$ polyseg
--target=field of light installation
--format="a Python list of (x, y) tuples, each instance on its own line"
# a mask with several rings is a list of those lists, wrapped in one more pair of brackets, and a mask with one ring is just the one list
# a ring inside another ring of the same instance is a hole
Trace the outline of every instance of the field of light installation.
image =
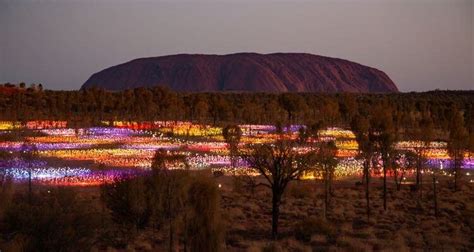
[[(163, 149), (171, 152), (185, 155), (189, 170), (211, 169), (215, 174), (234, 175), (259, 175), (255, 170), (250, 169), (244, 160), (238, 159), (234, 168), (232, 167), (227, 146), (222, 136), (222, 128), (177, 121), (135, 122), (103, 122), (103, 126), (86, 128), (68, 128), (67, 122), (59, 121), (32, 121), (25, 124), (6, 122), (0, 122), (0, 134), (9, 137), (0, 143), (0, 150), (8, 152), (13, 157), (2, 163), (1, 168), (2, 175), (12, 177), (15, 182), (25, 182), (30, 177), (35, 184), (66, 186), (94, 186), (112, 182), (116, 179), (128, 176), (145, 175), (150, 171), (152, 158), (156, 150)], [(340, 160), (335, 170), (335, 179), (361, 177), (362, 173), (362, 161), (357, 158), (358, 148), (354, 135), (350, 130), (338, 128), (327, 128), (319, 132), (319, 138), (312, 141), (335, 141), (337, 148), (337, 156)], [(423, 172), (435, 173), (441, 176), (452, 176), (449, 170), (451, 166), (445, 142), (432, 142), (424, 149), (429, 168)], [(277, 127), (270, 125), (240, 125), (243, 134), (239, 147), (243, 148), (254, 143), (271, 143), (281, 136), (275, 133)], [(468, 182), (474, 182), (469, 171), (474, 167), (474, 156), (466, 156), (462, 166), (464, 172), (468, 177)], [(401, 141), (396, 144), (396, 150), (416, 150), (422, 144), (412, 141)], [(283, 128), (283, 137), (294, 139), (298, 137), (298, 130), (304, 126), (293, 125)], [(406, 184), (413, 180), (413, 167), (407, 167), (404, 173)], [(301, 143), (296, 150), (303, 153), (310, 150), (311, 145)], [(303, 174), (300, 179), (312, 179), (316, 177), (312, 174)], [(379, 176), (380, 172), (374, 168), (372, 176)], [(30, 133), (22, 137), (14, 137), (26, 131)], [(35, 153), (26, 159), (22, 153)], [(174, 169), (185, 169), (184, 166), (179, 166)]]

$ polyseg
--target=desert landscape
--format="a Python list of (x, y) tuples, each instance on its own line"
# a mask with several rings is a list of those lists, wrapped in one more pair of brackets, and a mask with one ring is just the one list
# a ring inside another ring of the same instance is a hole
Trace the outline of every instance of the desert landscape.
[(132, 0), (0, 0), (0, 233), (0, 252), (99, 251), (237, 252), (350, 251), (474, 251), (474, 2), (470, 0), (277, 0)]

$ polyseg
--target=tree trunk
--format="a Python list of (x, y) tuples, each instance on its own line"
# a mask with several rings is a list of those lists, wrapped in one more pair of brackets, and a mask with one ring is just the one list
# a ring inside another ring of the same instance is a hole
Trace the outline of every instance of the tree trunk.
[(459, 165), (460, 167), (459, 162), (456, 154), (454, 160), (454, 191), (456, 192), (458, 189), (459, 170)]
[(396, 185), (397, 191), (400, 191), (402, 178), (400, 178), (400, 181), (398, 175), (399, 175), (396, 166), (393, 166), (394, 180), (394, 181)]
[(169, 218), (169, 252), (173, 252), (174, 250), (174, 230), (173, 225), (172, 221), (173, 222), (171, 218)]
[(187, 252), (188, 251), (187, 247), (188, 241), (187, 242), (188, 238), (188, 229), (187, 218), (187, 214), (185, 211), (184, 216), (184, 230), (185, 228), (183, 243), (183, 248), (184, 252)]
[(423, 176), (421, 172), (422, 169), (420, 165), (420, 173), (419, 184), (420, 196), (420, 200), (424, 199), (423, 198), (423, 185), (422, 176)]
[(327, 218), (328, 209), (329, 199), (329, 177), (328, 170), (329, 169), (325, 168), (324, 182), (325, 182), (325, 203), (324, 214), (326, 220)]
[(386, 174), (387, 171), (386, 166), (386, 158), (383, 162), (383, 204), (385, 212), (387, 209), (387, 202), (386, 204), (387, 198), (387, 191)]
[(278, 225), (279, 213), (279, 209), (281, 197), (280, 193), (275, 189), (273, 189), (272, 206), (272, 239), (275, 240), (278, 238)]
[(332, 169), (328, 168), (329, 175), (328, 182), (329, 193), (329, 197), (328, 204), (332, 196), (334, 196), (333, 185), (333, 173)]
[[(29, 202), (31, 205), (32, 199), (32, 172), (31, 167), (29, 167), (28, 172), (28, 194), (29, 192), (28, 197)], [(28, 164), (29, 166), (31, 165), (29, 164)]]
[[(416, 167), (416, 189), (419, 189), (420, 183), (420, 167), (421, 163), (420, 158), (421, 157), (417, 156)], [(420, 155), (418, 152), (417, 155)]]
[(437, 196), (436, 181), (436, 177), (433, 177), (433, 186), (434, 202), (434, 207), (435, 217), (438, 217), (438, 207)]
[(369, 188), (369, 176), (370, 178), (369, 169), (370, 161), (368, 161), (366, 160), (364, 164), (365, 176), (365, 190), (367, 213), (367, 217), (369, 221), (370, 219), (370, 205)]
[(169, 252), (173, 252), (174, 250), (174, 233), (173, 220), (172, 215), (173, 215), (172, 211), (171, 188), (171, 184), (168, 180), (167, 182), (167, 209), (168, 207), (167, 211), (169, 226)]
[(366, 169), (365, 164), (364, 162), (364, 167), (362, 177), (362, 184), (364, 184), (366, 179)]

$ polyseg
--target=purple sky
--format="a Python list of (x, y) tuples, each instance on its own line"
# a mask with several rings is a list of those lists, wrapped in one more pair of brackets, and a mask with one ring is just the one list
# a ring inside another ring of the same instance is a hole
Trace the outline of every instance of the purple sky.
[(398, 86), (401, 91), (422, 91), (436, 89), (474, 89), (474, 35), (474, 0), (316, 0), (312, 1), (232, 0), (185, 1), (90, 0), (0, 0), (0, 82), (41, 82), (48, 89), (78, 89), (90, 75), (104, 68), (137, 58), (182, 53), (204, 53), (223, 54), (239, 52), (304, 52), (347, 59), (385, 71)]

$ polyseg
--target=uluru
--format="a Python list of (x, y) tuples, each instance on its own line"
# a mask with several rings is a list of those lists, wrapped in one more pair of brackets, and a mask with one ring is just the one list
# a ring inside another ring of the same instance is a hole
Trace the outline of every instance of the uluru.
[(122, 90), (140, 87), (165, 86), (177, 91), (196, 92), (229, 91), (256, 92), (330, 92), (379, 93), (398, 92), (398, 88), (390, 78), (383, 72), (377, 69), (346, 60), (303, 53), (278, 53), (268, 54), (246, 53), (237, 53), (224, 55), (183, 54), (136, 59), (119, 65), (110, 67), (94, 74), (82, 85), (82, 89), (95, 87), (110, 90)]

